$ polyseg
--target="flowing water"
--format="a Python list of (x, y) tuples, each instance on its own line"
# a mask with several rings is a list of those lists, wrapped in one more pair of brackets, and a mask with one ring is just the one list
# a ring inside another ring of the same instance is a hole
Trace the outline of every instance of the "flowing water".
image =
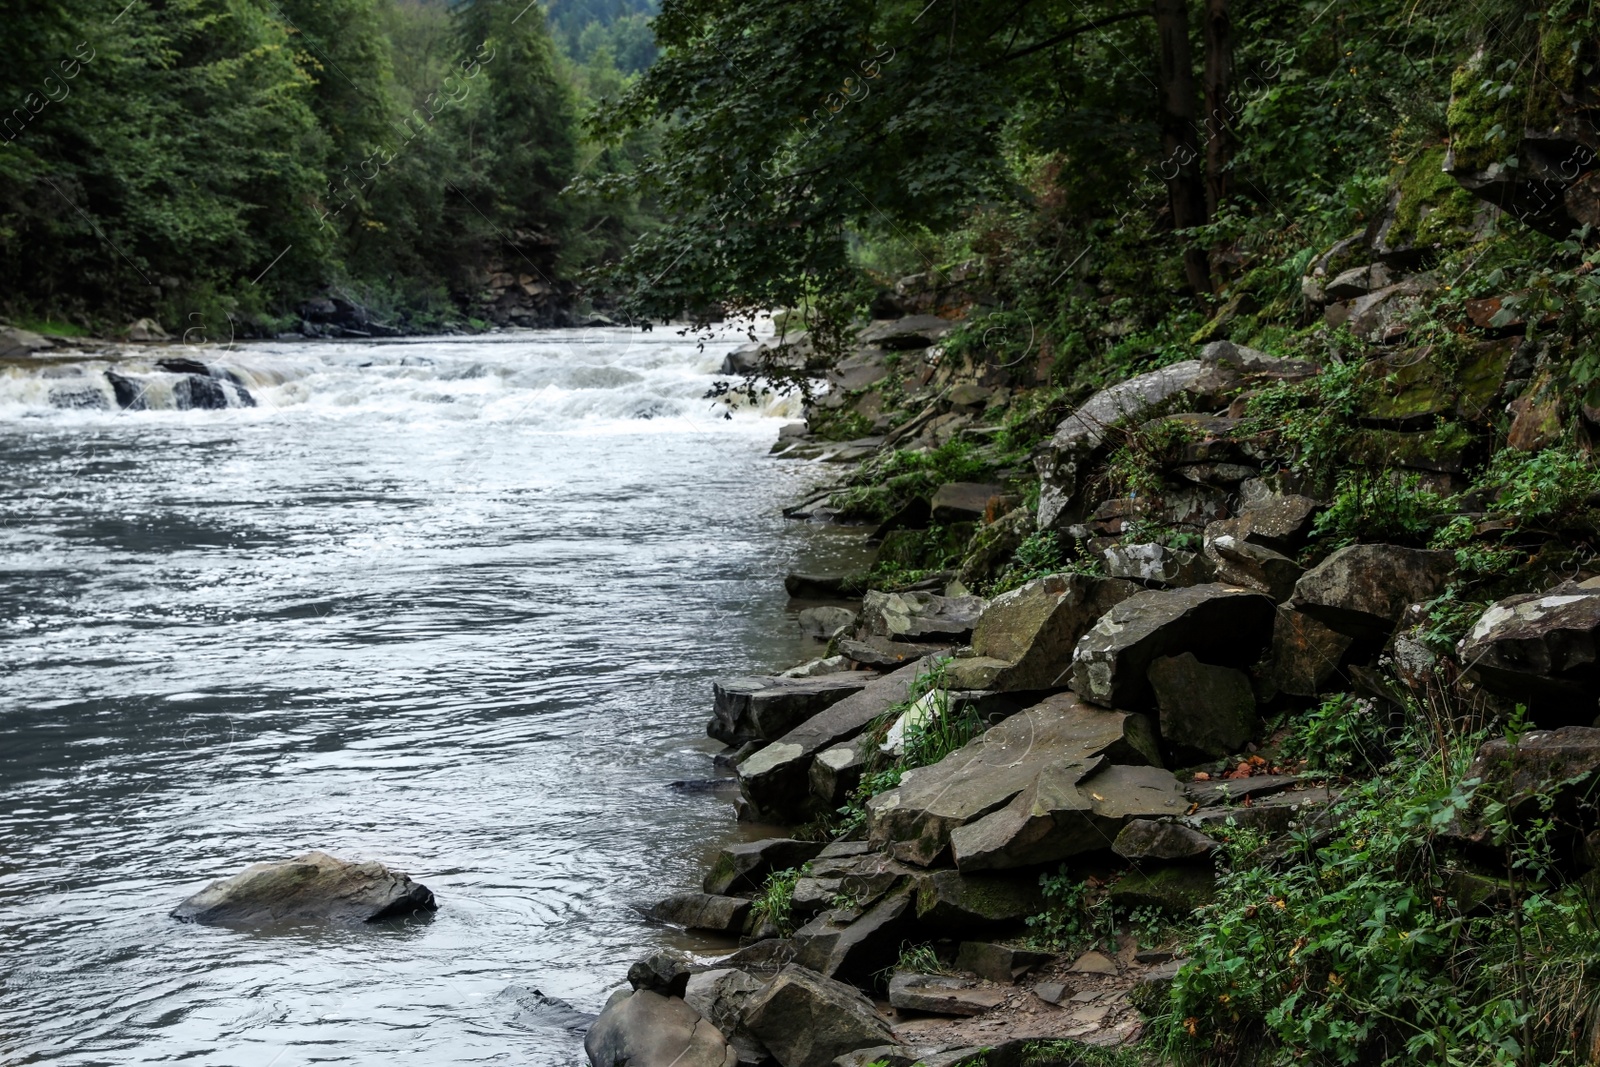
[[(0, 1059), (0, 1063), (118, 1064), (177, 1061), (245, 1067), (330, 1063), (581, 1064), (581, 1040), (554, 998), (595, 1013), (636, 957), (675, 936), (641, 919), (636, 905), (697, 882), (707, 856), (738, 832), (726, 794), (671, 786), (713, 775), (704, 726), (714, 674), (786, 666), (806, 654), (783, 599), (782, 572), (852, 550), (777, 513), (819, 471), (766, 457), (787, 405), (733, 412), (702, 398), (731, 342), (697, 345), (672, 334), (598, 330), (379, 343), (266, 344), (168, 353), (206, 363), (221, 410), (182, 409), (202, 387), (184, 364), (74, 362), (0, 366)], [(311, 849), (392, 864), (431, 887), (442, 906), (432, 917), (355, 929), (256, 933), (178, 924), (168, 910), (211, 879)]]

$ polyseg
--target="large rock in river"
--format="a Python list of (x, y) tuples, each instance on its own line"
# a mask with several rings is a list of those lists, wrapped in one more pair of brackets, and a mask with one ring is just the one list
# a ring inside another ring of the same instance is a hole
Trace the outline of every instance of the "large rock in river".
[(718, 679), (713, 682), (713, 716), (707, 726), (707, 735), (734, 747), (750, 741), (769, 741), (788, 732), (812, 716), (864, 688), (871, 675), (865, 672), (843, 672), (802, 678), (755, 676)]
[(1108, 762), (1127, 764), (1160, 763), (1150, 723), (1143, 715), (1094, 708), (1080, 703), (1072, 693), (1061, 693), (1003, 721), (935, 765), (906, 772), (899, 785), (868, 802), (868, 838), (874, 847), (887, 848), (902, 861), (928, 866), (951, 846), (953, 832), (996, 812), (1033, 787), (1046, 772), (1068, 776), (1074, 785)]
[(846, 984), (825, 977), (800, 966), (791, 965), (783, 969), (770, 985), (749, 1004), (745, 1016), (745, 1026), (772, 1054), (782, 1067), (830, 1067), (836, 1057), (856, 1050), (895, 1043), (890, 1027), (863, 995)]
[(1109, 707), (1148, 709), (1156, 704), (1148, 674), (1150, 666), (1158, 658), (1190, 652), (1203, 662), (1224, 666), (1245, 667), (1255, 662), (1270, 641), (1275, 614), (1273, 601), (1261, 592), (1236, 586), (1210, 584), (1169, 591), (1148, 590), (1118, 603), (1081, 638), (1074, 653), (1073, 688), (1083, 699)]
[(1591, 582), (1541, 593), (1510, 597), (1494, 604), (1480, 617), (1459, 647), (1459, 659), (1486, 688), (1501, 695), (1529, 703), (1532, 711), (1543, 719), (1562, 719), (1586, 724), (1594, 718), (1600, 690), (1600, 589), (1585, 589)]
[(1063, 687), (1069, 684), (1073, 651), (1080, 638), (1111, 608), (1141, 590), (1133, 582), (1066, 573), (1033, 580), (990, 601), (972, 635), (973, 656), (952, 660), (946, 671), (953, 688), (995, 691), (1038, 690)]
[(666, 997), (649, 990), (640, 990), (613, 1000), (590, 1027), (583, 1046), (593, 1067), (735, 1067), (739, 1057), (718, 1029), (681, 999)]
[(214, 882), (182, 903), (171, 914), (181, 920), (214, 925), (259, 925), (282, 922), (315, 921), (358, 924), (437, 908), (432, 892), (406, 875), (375, 862), (357, 863), (345, 862), (318, 850), (282, 862), (254, 864), (237, 875)]
[(823, 849), (824, 843), (784, 838), (774, 838), (748, 842), (736, 842), (724, 848), (703, 881), (703, 890), (709, 894), (725, 894), (731, 891), (742, 892), (759, 890), (768, 875), (774, 872), (799, 867), (816, 857)]

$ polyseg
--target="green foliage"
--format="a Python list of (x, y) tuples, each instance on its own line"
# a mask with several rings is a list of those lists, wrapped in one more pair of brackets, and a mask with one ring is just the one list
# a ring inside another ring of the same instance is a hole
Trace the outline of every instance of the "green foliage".
[(1007, 565), (996, 578), (988, 594), (992, 596), (1017, 588), (1030, 581), (1057, 573), (1078, 573), (1098, 576), (1103, 574), (1103, 563), (1100, 557), (1087, 552), (1084, 545), (1077, 545), (1071, 553), (1061, 544), (1060, 535), (1055, 531), (1038, 531), (1022, 542)]
[(903, 770), (935, 764), (962, 747), (985, 730), (985, 725), (975, 708), (968, 704), (956, 709), (950, 709), (948, 693), (940, 691), (934, 703), (934, 714), (930, 719), (907, 729), (900, 763)]
[(1444, 498), (1423, 486), (1420, 475), (1350, 470), (1341, 474), (1331, 505), (1316, 518), (1312, 531), (1314, 537), (1328, 539), (1335, 546), (1359, 540), (1423, 545), (1440, 522), (1440, 514), (1446, 510)]
[(1588, 456), (1568, 447), (1554, 447), (1531, 453), (1505, 449), (1495, 454), (1477, 487), (1490, 496), (1497, 512), (1524, 528), (1564, 529), (1587, 525), (1591, 508), (1600, 500), (1600, 471)]
[(1359, 418), (1372, 394), (1372, 381), (1361, 362), (1353, 360), (1329, 364), (1319, 375), (1305, 382), (1273, 384), (1248, 400), (1243, 432), (1275, 435), (1294, 470), (1321, 475), (1343, 464)]
[[(1348, 790), (1319, 833), (1294, 834), (1290, 852), (1275, 862), (1231, 867), (1221, 878), (1218, 901), (1207, 910), (1154, 1031), (1166, 1054), (1181, 1062), (1283, 1064), (1552, 1064), (1580, 1062), (1575, 1042), (1588, 1006), (1579, 975), (1600, 953), (1600, 936), (1587, 895), (1578, 885), (1555, 886), (1540, 822), (1516, 828), (1503, 808), (1476, 803), (1477, 783), (1465, 774), (1482, 734), (1459, 734), (1446, 722), (1430, 722), (1402, 737), (1396, 760), (1371, 780)], [(1451, 859), (1436, 840), (1442, 831), (1475, 806), (1507, 853), (1513, 899), (1507, 912), (1483, 917), (1455, 906)]]
[(918, 497), (929, 498), (940, 485), (949, 482), (983, 480), (992, 470), (992, 463), (968, 442), (957, 439), (931, 450), (900, 450), (881, 452), (864, 461), (848, 479), (847, 486), (832, 497), (829, 504), (839, 510), (841, 521), (883, 521), (911, 500)]
[(1303, 759), (1310, 770), (1342, 775), (1355, 770), (1373, 770), (1383, 762), (1388, 730), (1372, 699), (1342, 694), (1327, 698), (1317, 707), (1295, 717), (1282, 747), (1284, 756)]
[(879, 974), (885, 979), (893, 973), (901, 973), (931, 975), (952, 975), (957, 972), (940, 959), (932, 944), (902, 942), (897, 960)]
[(1065, 1040), (1048, 1041), (1043, 1040), (1029, 1042), (1023, 1046), (1021, 1063), (1026, 1067), (1143, 1067), (1146, 1061), (1136, 1049), (1120, 1046), (1105, 1047), (1091, 1046)]
[(1092, 947), (1114, 939), (1116, 932), (1115, 918), (1109, 903), (1088, 881), (1072, 877), (1065, 864), (1055, 874), (1041, 874), (1039, 882), (1046, 906), (1044, 911), (1027, 919), (1030, 942), (1040, 948), (1053, 951)]
[(757, 922), (770, 921), (780, 932), (780, 936), (788, 936), (794, 929), (792, 910), (793, 894), (797, 882), (807, 872), (805, 867), (771, 872), (766, 878), (760, 891), (752, 900), (752, 914)]

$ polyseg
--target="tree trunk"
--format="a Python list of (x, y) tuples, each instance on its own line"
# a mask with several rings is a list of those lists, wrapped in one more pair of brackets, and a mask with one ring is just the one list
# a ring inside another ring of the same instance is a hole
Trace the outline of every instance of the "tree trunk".
[(1203, 30), (1205, 53), (1204, 88), (1206, 112), (1206, 197), (1208, 216), (1214, 219), (1229, 190), (1228, 168), (1232, 161), (1235, 144), (1233, 125), (1235, 116), (1232, 105), (1233, 58), (1233, 39), (1228, 0), (1206, 0), (1206, 12)]
[[(1199, 160), (1196, 93), (1186, 0), (1155, 0), (1154, 9), (1160, 45), (1161, 121), (1163, 156), (1161, 169), (1168, 186), (1173, 223), (1180, 230), (1206, 222), (1206, 196)], [(1198, 295), (1212, 292), (1207, 257), (1203, 249), (1191, 246), (1184, 251), (1186, 279)]]

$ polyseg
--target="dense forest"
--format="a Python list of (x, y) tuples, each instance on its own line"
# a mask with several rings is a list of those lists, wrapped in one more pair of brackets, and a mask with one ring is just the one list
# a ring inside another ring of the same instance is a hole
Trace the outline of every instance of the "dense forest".
[(580, 122), (598, 99), (619, 93), (654, 57), (646, 10), (642, 4), (572, 3), (547, 23), (542, 6), (485, 0), (450, 5), (386, 0), (186, 0), (174, 3), (73, 1), (7, 5), (4, 136), (0, 156), (0, 259), (5, 310), (14, 319), (56, 332), (120, 326), (147, 314), (166, 324), (266, 330), (297, 324), (301, 302), (329, 295), (373, 309), (369, 329), (436, 326), (499, 310), (501, 321), (551, 322), (583, 268), (623, 249), (642, 225), (636, 202), (560, 194), (576, 177), (625, 174), (649, 147), (648, 132), (606, 147), (585, 140)]

